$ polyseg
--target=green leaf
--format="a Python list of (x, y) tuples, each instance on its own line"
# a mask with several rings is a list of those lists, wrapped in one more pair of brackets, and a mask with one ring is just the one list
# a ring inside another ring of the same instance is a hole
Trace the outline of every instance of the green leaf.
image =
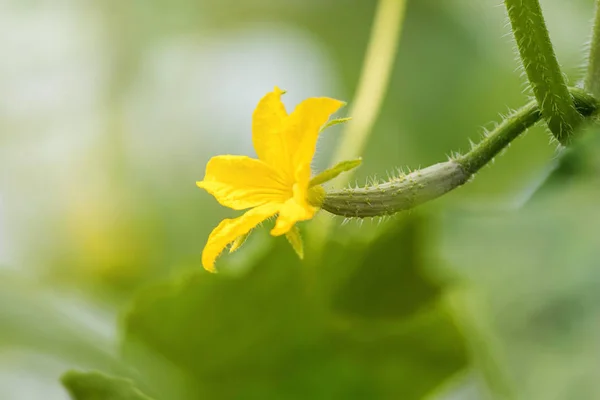
[[(600, 326), (600, 272), (598, 261), (600, 257), (600, 213), (597, 208), (600, 201), (600, 174), (584, 174), (573, 180), (555, 181), (542, 196), (535, 198), (520, 210), (489, 215), (456, 214), (445, 222), (444, 253), (453, 266), (452, 271), (468, 284), (461, 301), (456, 303), (456, 315), (460, 316), (475, 359), (483, 370), (490, 385), (502, 392), (505, 398), (547, 399), (552, 398), (577, 399), (600, 398), (600, 384), (597, 378)], [(594, 147), (597, 161), (600, 147)]]
[(359, 318), (405, 318), (436, 301), (437, 301), (442, 290), (441, 284), (433, 281), (427, 270), (429, 260), (426, 253), (436, 246), (429, 238), (428, 223), (426, 217), (416, 213), (403, 215), (383, 234), (372, 243), (366, 245), (358, 243), (348, 246), (344, 259), (335, 262), (345, 265), (345, 269), (350, 272), (334, 295), (334, 307), (341, 313)]
[[(199, 272), (177, 282), (170, 282), (148, 289), (138, 297), (124, 320), (124, 338), (123, 351), (126, 358), (148, 376), (156, 376), (152, 363), (147, 363), (143, 352), (153, 353), (188, 376), (194, 386), (185, 400), (203, 397), (214, 399), (260, 399), (267, 398), (302, 399), (349, 399), (386, 398), (419, 399), (466, 366), (466, 358), (462, 337), (444, 304), (434, 300), (439, 292), (434, 285), (433, 297), (417, 294), (418, 299), (411, 302), (412, 292), (405, 292), (401, 298), (394, 298), (392, 306), (403, 310), (392, 319), (377, 323), (366, 320), (344, 319), (331, 310), (332, 299), (320, 292), (318, 282), (327, 279), (333, 271), (344, 272), (350, 254), (360, 255), (353, 242), (347, 246), (331, 244), (328, 251), (337, 253), (335, 257), (301, 263), (284, 240), (274, 240), (272, 250), (243, 276), (228, 276), (226, 267), (217, 275)], [(410, 312), (400, 303), (403, 298), (410, 303)], [(346, 261), (332, 263), (335, 258)], [(385, 255), (378, 258), (383, 264)]]
[(27, 279), (13, 272), (0, 273), (0, 351), (17, 348), (28, 349), (39, 354), (56, 357), (65, 362), (81, 364), (94, 368), (122, 370), (127, 368), (114, 356), (114, 343), (92, 327), (88, 319), (83, 318), (86, 314), (95, 315), (93, 305), (80, 298), (76, 299), (57, 293), (57, 288), (41, 283), (37, 280)]
[(62, 376), (61, 380), (73, 400), (153, 400), (135, 387), (133, 381), (126, 379), (108, 376), (98, 372), (90, 372), (86, 373), (75, 371), (69, 371)]
[(548, 174), (543, 181), (534, 188), (533, 193), (532, 200), (536, 200), (563, 188), (567, 185), (579, 182), (586, 179), (594, 179), (594, 177), (600, 175), (600, 158), (598, 155), (600, 151), (600, 129), (594, 125), (590, 125), (581, 133), (577, 139), (570, 147), (562, 149), (556, 160), (548, 169)]

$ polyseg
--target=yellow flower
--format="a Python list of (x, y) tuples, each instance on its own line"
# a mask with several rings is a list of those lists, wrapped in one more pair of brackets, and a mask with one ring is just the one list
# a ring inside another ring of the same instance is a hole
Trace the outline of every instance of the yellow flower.
[[(295, 222), (312, 219), (318, 208), (323, 189), (316, 185), (322, 183), (323, 178), (311, 183), (311, 162), (315, 152), (318, 135), (333, 113), (346, 103), (326, 97), (305, 99), (288, 115), (281, 100), (282, 90), (276, 87), (260, 100), (253, 114), (252, 125), (252, 138), (258, 159), (242, 156), (226, 155), (213, 157), (207, 164), (205, 178), (196, 184), (210, 193), (224, 206), (237, 210), (250, 209), (238, 218), (223, 220), (211, 233), (202, 254), (202, 263), (205, 269), (214, 272), (214, 262), (223, 249), (232, 243), (231, 252), (239, 247), (252, 229), (265, 220), (277, 215), (277, 220), (270, 234), (277, 236), (285, 234), (298, 254), (302, 255), (301, 240)], [(346, 121), (342, 119), (329, 122), (329, 124)]]

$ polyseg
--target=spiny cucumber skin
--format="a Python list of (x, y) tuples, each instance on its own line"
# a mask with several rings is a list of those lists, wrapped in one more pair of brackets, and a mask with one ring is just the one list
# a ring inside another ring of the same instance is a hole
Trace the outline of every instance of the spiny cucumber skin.
[[(467, 154), (454, 156), (451, 160), (403, 175), (380, 184), (372, 184), (362, 188), (349, 188), (330, 192), (326, 192), (321, 204), (321, 208), (333, 214), (350, 218), (362, 218), (391, 215), (417, 206), (427, 201), (432, 200), (465, 183), (480, 169), (490, 161), (512, 141), (542, 117), (537, 102), (533, 101), (508, 116), (477, 145)], [(597, 100), (580, 88), (569, 88), (577, 111), (583, 116), (588, 117), (594, 115), (599, 108)]]
[(466, 182), (470, 176), (460, 164), (454, 161), (446, 161), (393, 179), (384, 183), (357, 189), (343, 189), (339, 191), (327, 193), (321, 207), (330, 213), (342, 216), (360, 218), (391, 215), (403, 210), (407, 210), (425, 202), (434, 199), (459, 186)]

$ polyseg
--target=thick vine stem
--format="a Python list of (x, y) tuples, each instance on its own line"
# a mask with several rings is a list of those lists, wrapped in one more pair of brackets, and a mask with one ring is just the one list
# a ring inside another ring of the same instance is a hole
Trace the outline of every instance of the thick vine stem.
[(581, 116), (575, 109), (553, 48), (539, 2), (539, 0), (504, 0), (522, 63), (540, 108), (542, 115), (555, 138), (563, 145), (567, 145), (571, 139), (575, 128), (582, 120)]
[[(539, 120), (542, 115), (536, 101), (532, 101), (507, 117), (493, 130), (487, 134), (481, 142), (473, 147), (467, 154), (455, 157), (448, 161), (393, 178), (386, 182), (373, 184), (360, 188), (349, 188), (326, 192), (321, 204), (321, 208), (335, 215), (360, 218), (390, 215), (405, 210), (409, 209), (436, 198), (465, 183), (480, 169), (488, 163), (497, 155), (513, 140)], [(598, 109), (598, 101), (581, 89), (571, 87), (570, 91), (575, 109), (584, 117), (592, 116)]]
[(596, 4), (595, 17), (588, 61), (587, 71), (585, 81), (585, 89), (589, 91), (596, 98), (600, 97), (600, 0), (596, 0)]

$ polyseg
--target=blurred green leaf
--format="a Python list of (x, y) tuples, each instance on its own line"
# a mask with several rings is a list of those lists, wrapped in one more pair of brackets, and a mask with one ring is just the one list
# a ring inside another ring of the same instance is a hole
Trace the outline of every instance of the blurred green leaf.
[(600, 174), (600, 129), (595, 125), (590, 125), (584, 129), (578, 140), (574, 142), (572, 146), (562, 149), (557, 157), (556, 161), (548, 167), (548, 174), (543, 181), (535, 187), (533, 191), (532, 200), (545, 196), (548, 191), (550, 193), (558, 187), (571, 184), (582, 179), (593, 179)]
[[(279, 241), (272, 253), (242, 278), (231, 277), (223, 273), (215, 275), (202, 271), (187, 277), (176, 283), (167, 283), (147, 290), (139, 296), (132, 311), (126, 317), (126, 332), (133, 337), (140, 335), (149, 343), (163, 345), (162, 340), (177, 336), (177, 340), (168, 344), (172, 356), (184, 365), (198, 369), (198, 373), (228, 369), (235, 366), (243, 367), (243, 361), (251, 361), (258, 364), (273, 363), (272, 357), (277, 358), (278, 348), (287, 346), (278, 339), (305, 340), (315, 335), (311, 327), (315, 325), (310, 315), (303, 316), (305, 320), (297, 319), (307, 305), (301, 288), (300, 261), (285, 241)], [(215, 345), (215, 339), (228, 345), (222, 349)], [(295, 338), (283, 334), (295, 330)], [(197, 354), (203, 354), (203, 361), (198, 363)], [(272, 351), (265, 351), (267, 347)]]
[(0, 352), (6, 348), (27, 348), (42, 354), (48, 355), (89, 367), (119, 370), (127, 369), (119, 361), (116, 355), (114, 342), (98, 328), (106, 328), (110, 331), (112, 326), (104, 314), (80, 297), (56, 294), (56, 290), (44, 284), (12, 273), (1, 273), (0, 278)]
[[(149, 374), (153, 374), (140, 349), (154, 353), (183, 372), (196, 386), (187, 398), (206, 396), (213, 399), (260, 398), (305, 399), (343, 399), (386, 398), (420, 399), (445, 380), (466, 366), (466, 357), (462, 337), (443, 303), (433, 301), (439, 292), (437, 286), (413, 277), (416, 271), (394, 275), (388, 270), (378, 278), (407, 279), (399, 282), (401, 291), (411, 281), (419, 290), (403, 292), (401, 297), (395, 297), (395, 285), (389, 284), (375, 305), (381, 306), (389, 299), (392, 303), (374, 316), (394, 316), (393, 320), (371, 323), (341, 319), (331, 313), (331, 299), (323, 299), (315, 291), (312, 272), (347, 268), (345, 262), (333, 264), (329, 258), (316, 265), (301, 264), (284, 240), (274, 240), (271, 252), (240, 278), (199, 272), (177, 282), (164, 284), (148, 289), (139, 296), (125, 319), (124, 352), (127, 359)], [(409, 223), (382, 237), (381, 248), (391, 245), (416, 233), (420, 221), (416, 219)], [(360, 253), (357, 249), (335, 247), (328, 250), (349, 256)], [(399, 307), (402, 312), (392, 313), (392, 307)], [(349, 303), (351, 308), (359, 304), (359, 300)], [(378, 262), (385, 264), (385, 256), (380, 256)], [(404, 300), (412, 304), (408, 307), (402, 306)]]
[[(600, 333), (600, 263), (600, 214), (598, 207), (600, 196), (600, 175), (587, 168), (579, 168), (600, 158), (597, 136), (585, 144), (584, 152), (572, 149), (579, 159), (566, 160), (572, 165), (575, 160), (580, 167), (570, 171), (568, 179), (555, 180), (546, 187), (543, 194), (535, 197), (521, 210), (493, 215), (455, 215), (446, 220), (444, 253), (453, 266), (453, 271), (470, 284), (457, 310), (465, 326), (465, 333), (476, 359), (493, 359), (493, 363), (482, 362), (493, 387), (495, 379), (501, 381), (505, 390), (520, 398), (534, 399), (600, 399), (600, 387), (596, 372), (600, 366), (598, 337)], [(586, 162), (584, 153), (592, 157)]]
[(153, 400), (135, 387), (133, 381), (126, 379), (108, 376), (98, 372), (92, 372), (84, 373), (76, 371), (70, 371), (61, 376), (61, 381), (71, 396), (73, 400)]
[(340, 253), (345, 255), (344, 259), (339, 261), (350, 273), (338, 290), (334, 295), (334, 307), (341, 313), (360, 318), (405, 318), (437, 300), (442, 290), (441, 285), (432, 281), (427, 272), (429, 258), (426, 253), (432, 248), (431, 233), (427, 231), (429, 222), (425, 216), (417, 213), (412, 213), (399, 217), (400, 221), (394, 221), (390, 228), (372, 243), (364, 244), (352, 244)]

